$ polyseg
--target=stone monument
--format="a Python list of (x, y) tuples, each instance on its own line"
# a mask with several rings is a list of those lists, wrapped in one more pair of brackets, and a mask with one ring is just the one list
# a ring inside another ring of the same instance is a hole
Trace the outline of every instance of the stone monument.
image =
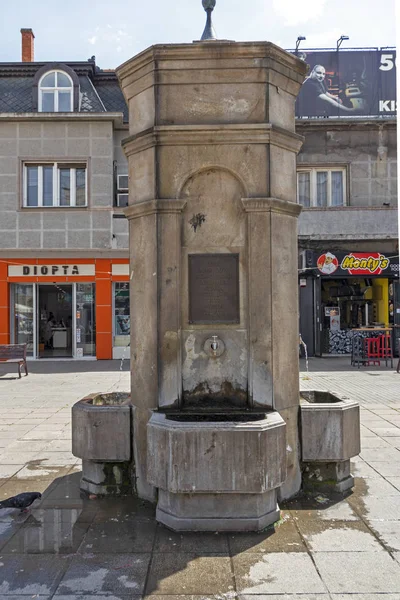
[[(296, 155), (303, 141), (295, 132), (295, 101), (306, 72), (306, 63), (268, 42), (237, 43), (213, 40), (206, 34), (203, 41), (186, 44), (154, 45), (119, 67), (117, 73), (129, 110), (129, 136), (123, 143), (129, 163), (129, 205), (125, 212), (130, 228), (131, 312), (131, 375), (133, 414), (133, 443), (136, 489), (140, 497), (157, 502), (157, 519), (176, 530), (259, 530), (279, 518), (277, 500), (294, 495), (300, 488), (298, 345), (297, 221), (300, 208), (296, 203)], [(205, 28), (212, 32), (211, 13), (215, 0), (203, 3), (210, 21)]]

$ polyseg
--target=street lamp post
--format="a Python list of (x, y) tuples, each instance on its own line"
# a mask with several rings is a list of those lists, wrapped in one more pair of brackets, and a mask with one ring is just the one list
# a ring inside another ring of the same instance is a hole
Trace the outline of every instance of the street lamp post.
[(301, 42), (306, 40), (306, 37), (304, 36), (298, 36), (297, 40), (296, 41), (296, 46), (295, 53), (297, 56), (299, 46)]
[(343, 41), (348, 40), (349, 40), (349, 36), (343, 35), (337, 40), (337, 51), (338, 51)]

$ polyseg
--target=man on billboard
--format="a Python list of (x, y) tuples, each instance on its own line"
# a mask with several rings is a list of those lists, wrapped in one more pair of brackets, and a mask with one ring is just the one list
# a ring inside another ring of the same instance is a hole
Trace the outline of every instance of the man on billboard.
[[(309, 76), (304, 81), (300, 94), (301, 100), (307, 108), (308, 114), (315, 116), (328, 116), (342, 111), (347, 113), (356, 112), (356, 108), (345, 106), (340, 98), (329, 93), (325, 81), (326, 70), (324, 66), (317, 64), (312, 69)], [(331, 107), (333, 107), (337, 110), (333, 112)]]

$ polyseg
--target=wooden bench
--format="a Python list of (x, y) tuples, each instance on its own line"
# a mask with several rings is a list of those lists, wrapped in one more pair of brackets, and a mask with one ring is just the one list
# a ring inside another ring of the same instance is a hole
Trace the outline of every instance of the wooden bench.
[(0, 345), (0, 364), (3, 362), (9, 363), (8, 362), (18, 363), (18, 370), (19, 378), (21, 378), (21, 365), (23, 365), (25, 372), (26, 377), (28, 374), (26, 358), (26, 344), (8, 344), (6, 345)]

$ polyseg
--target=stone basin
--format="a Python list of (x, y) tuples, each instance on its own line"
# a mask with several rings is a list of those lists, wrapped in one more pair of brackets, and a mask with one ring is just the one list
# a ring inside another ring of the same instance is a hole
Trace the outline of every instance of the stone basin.
[(355, 401), (330, 392), (316, 390), (300, 392), (301, 454), (303, 466), (303, 487), (317, 486), (324, 487), (332, 486), (336, 491), (344, 491), (354, 485), (354, 481), (350, 473), (350, 458), (359, 454), (361, 448), (360, 441), (360, 427), (359, 404)]
[(279, 519), (279, 508), (277, 504), (277, 489), (286, 479), (286, 424), (278, 412), (197, 413), (166, 413), (154, 411), (147, 426), (147, 480), (158, 489), (157, 520), (174, 530), (211, 531), (243, 531), (260, 530)]
[(91, 394), (76, 403), (72, 408), (72, 453), (77, 457), (82, 459), (82, 470), (81, 489), (95, 494), (106, 495), (114, 495), (131, 493), (130, 463), (132, 454), (131, 450), (132, 442), (132, 419), (130, 394), (122, 391), (112, 393), (99, 393)]

